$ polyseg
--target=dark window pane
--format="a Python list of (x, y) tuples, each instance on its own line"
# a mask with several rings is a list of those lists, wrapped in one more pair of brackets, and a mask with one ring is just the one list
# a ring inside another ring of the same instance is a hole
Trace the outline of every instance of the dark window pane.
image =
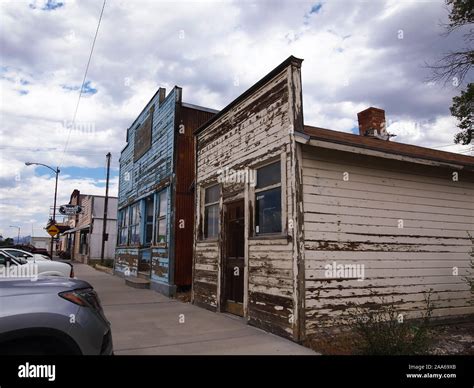
[(153, 227), (153, 223), (147, 223), (146, 228), (146, 234), (145, 243), (151, 243), (152, 239)]
[(217, 237), (218, 231), (218, 204), (214, 204), (216, 205), (211, 205), (206, 207), (205, 210), (205, 223), (204, 227), (205, 231), (205, 238), (210, 238)]
[(154, 209), (154, 200), (153, 196), (151, 196), (146, 198), (145, 207), (146, 205), (146, 215), (145, 236), (145, 244), (151, 243), (153, 235), (153, 231)]
[(153, 197), (148, 197), (146, 200), (146, 221), (148, 222), (152, 222), (153, 220), (153, 210), (154, 206)]
[(275, 233), (281, 233), (281, 187), (261, 192), (256, 194), (256, 234)]
[(210, 187), (205, 190), (205, 201), (206, 205), (208, 203), (218, 202), (219, 200), (219, 193), (220, 195), (219, 185), (215, 185), (215, 186)]
[(163, 219), (159, 219), (157, 223), (157, 243), (166, 243), (166, 218), (161, 218)]
[(281, 182), (281, 162), (277, 162), (257, 169), (257, 182), (256, 189), (261, 188), (276, 184)]

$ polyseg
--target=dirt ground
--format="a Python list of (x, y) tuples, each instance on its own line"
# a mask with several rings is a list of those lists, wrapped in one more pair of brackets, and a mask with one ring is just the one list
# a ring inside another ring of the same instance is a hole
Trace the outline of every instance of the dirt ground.
[(474, 322), (452, 325), (440, 326), (433, 328), (433, 343), (429, 351), (429, 354), (436, 355), (474, 355)]
[[(474, 355), (474, 322), (464, 322), (464, 323), (445, 325), (438, 325), (430, 328), (431, 344), (426, 354), (435, 355)], [(313, 338), (307, 341), (304, 345), (324, 355), (351, 355), (356, 353), (353, 336), (348, 333), (341, 333), (321, 338)]]

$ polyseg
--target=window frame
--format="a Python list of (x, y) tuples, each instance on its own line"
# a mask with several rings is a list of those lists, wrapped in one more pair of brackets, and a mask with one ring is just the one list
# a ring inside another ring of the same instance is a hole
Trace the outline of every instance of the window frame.
[[(267, 238), (284, 237), (286, 232), (284, 225), (285, 211), (284, 213), (285, 203), (284, 189), (286, 187), (283, 183), (285, 175), (284, 172), (284, 168), (286, 168), (286, 160), (280, 157), (277, 159), (273, 159), (269, 160), (264, 163), (254, 167), (256, 179), (257, 179), (255, 187), (253, 189), (254, 215), (252, 232), (253, 238), (259, 238), (263, 239)], [(256, 210), (257, 206), (257, 196), (261, 193), (275, 189), (280, 188), (280, 215), (281, 223), (279, 232), (262, 233), (257, 231), (258, 214)], [(280, 168), (280, 182), (258, 188), (258, 170), (273, 164), (279, 164)]]
[[(141, 216), (140, 201), (138, 201), (129, 206), (128, 217), (129, 217), (128, 234), (128, 245), (131, 246), (139, 246), (141, 243), (140, 238), (141, 232), (140, 234), (141, 222)], [(133, 241), (132, 237), (133, 235), (133, 231), (135, 228), (139, 231), (136, 233), (138, 236), (138, 241)], [(138, 218), (136, 223), (133, 223), (134, 214), (133, 210), (134, 210), (135, 207), (137, 210), (137, 218)]]
[[(150, 246), (154, 243), (155, 214), (155, 206), (156, 208), (155, 199), (155, 195), (152, 194), (144, 198), (144, 214), (143, 221), (144, 225), (143, 244), (145, 246)], [(152, 219), (150, 222), (148, 219), (149, 214), (148, 213), (149, 209), (148, 207), (150, 203), (152, 208), (151, 213)], [(149, 224), (151, 224), (151, 236), (148, 242), (148, 232), (147, 232)]]
[[(168, 242), (168, 227), (167, 218), (168, 202), (169, 198), (168, 188), (166, 187), (156, 193), (156, 203), (154, 215), (154, 233), (153, 240), (156, 246), (166, 247)], [(160, 243), (159, 239), (159, 225), (162, 220), (165, 224), (165, 241)], [(160, 213), (162, 212), (161, 205), (161, 198), (164, 194), (166, 197), (166, 208), (163, 214)]]
[[(128, 206), (119, 210), (118, 226), (117, 245), (120, 246), (127, 246), (129, 243), (129, 229), (128, 231), (129, 223), (129, 206)], [(125, 241), (122, 241), (122, 234), (124, 230), (125, 232)]]
[[(220, 183), (214, 183), (202, 188), (202, 219), (201, 240), (206, 241), (217, 241), (219, 238), (220, 229), (219, 218), (219, 212), (222, 193), (222, 188)], [(216, 234), (210, 237), (206, 235), (206, 210), (211, 207), (217, 207), (217, 211), (218, 217)], [(206, 191), (213, 188), (218, 187), (218, 196), (217, 201), (206, 203)]]

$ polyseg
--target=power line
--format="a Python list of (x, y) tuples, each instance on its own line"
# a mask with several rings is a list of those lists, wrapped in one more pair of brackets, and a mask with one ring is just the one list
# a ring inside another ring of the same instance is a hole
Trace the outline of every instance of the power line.
[(85, 83), (88, 71), (92, 56), (95, 45), (103, 14), (106, 3), (106, 0), (103, 0), (103, 4), (99, 18), (97, 27), (91, 48), (82, 83), (80, 90), (79, 95), (74, 114), (71, 127), (69, 130), (66, 142), (61, 159), (59, 165), (61, 165), (65, 154), (67, 150), (70, 138), (71, 132), (74, 126), (76, 119), (77, 114)]

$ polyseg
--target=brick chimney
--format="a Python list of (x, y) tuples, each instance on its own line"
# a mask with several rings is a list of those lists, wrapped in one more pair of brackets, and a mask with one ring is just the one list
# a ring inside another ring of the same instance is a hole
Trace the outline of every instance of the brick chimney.
[(381, 109), (373, 107), (367, 109), (358, 113), (359, 131), (360, 136), (373, 136), (378, 137), (378, 136), (386, 133), (385, 111)]

